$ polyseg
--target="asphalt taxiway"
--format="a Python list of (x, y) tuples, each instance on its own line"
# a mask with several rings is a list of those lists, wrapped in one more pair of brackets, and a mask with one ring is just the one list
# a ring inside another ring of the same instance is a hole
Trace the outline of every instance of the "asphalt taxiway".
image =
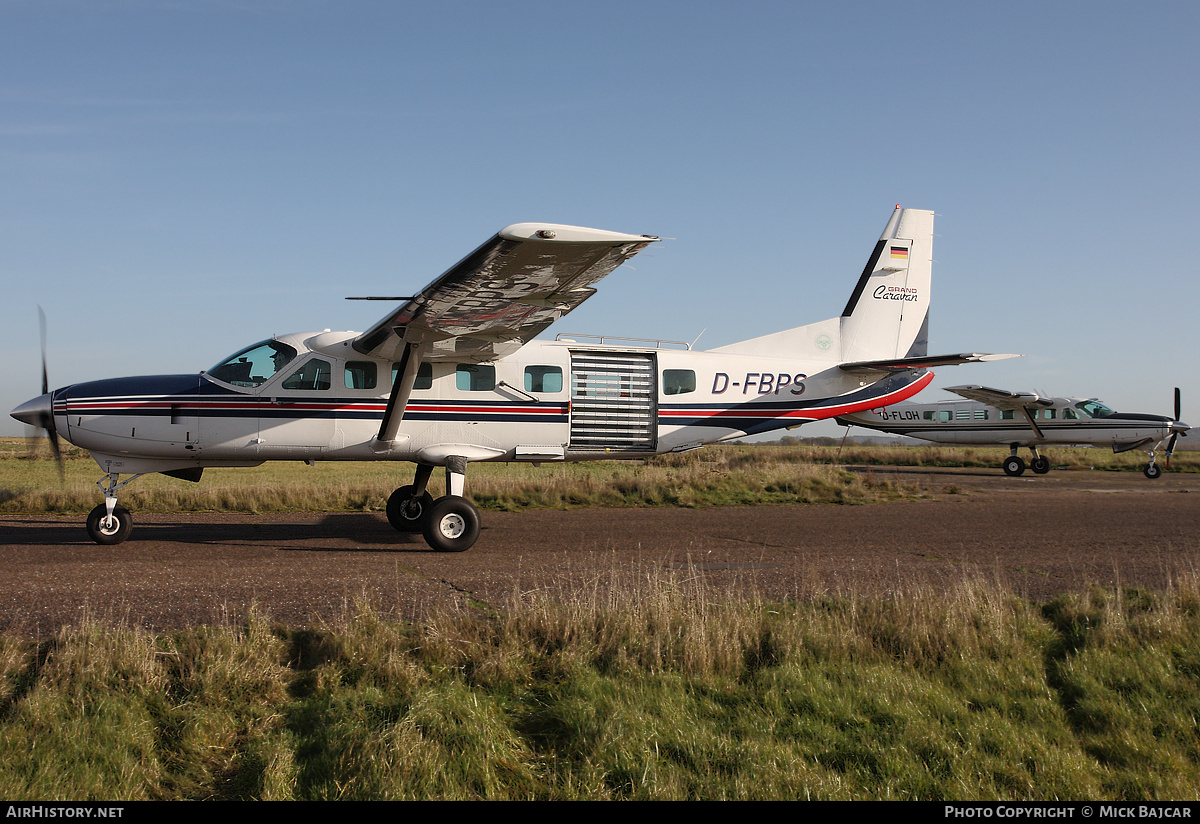
[(664, 579), (697, 579), (723, 598), (752, 592), (775, 600), (850, 592), (871, 596), (914, 587), (946, 589), (966, 578), (997, 582), (1035, 600), (1095, 585), (1160, 587), (1200, 569), (1200, 475), (1171, 473), (1153, 482), (1134, 472), (1059, 470), (1044, 476), (1005, 477), (998, 469), (873, 468), (854, 470), (921, 488), (925, 499), (854, 506), (821, 505), (748, 507), (588, 509), (510, 513), (484, 512), (482, 536), (472, 550), (457, 554), (433, 553), (419, 536), (395, 533), (381, 513), (255, 515), (134, 513), (134, 530), (127, 543), (103, 548), (89, 541), (79, 516), (0, 516), (0, 627), (41, 638), (87, 614), (158, 630), (237, 619), (253, 604), (274, 620), (296, 626), (339, 620), (364, 599), (391, 617), (418, 619), (430, 610), (450, 607), (501, 608), (511, 598), (535, 591), (563, 597), (591, 597), (617, 587), (661, 586)]

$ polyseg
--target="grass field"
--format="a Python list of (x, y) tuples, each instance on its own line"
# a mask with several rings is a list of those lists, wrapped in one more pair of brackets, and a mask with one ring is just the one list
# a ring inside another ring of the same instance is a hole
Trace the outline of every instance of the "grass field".
[(0, 636), (0, 796), (10, 801), (93, 799), (720, 799), (1195, 800), (1200, 792), (1200, 581), (1180, 581), (1167, 592), (1097, 590), (1037, 606), (980, 581), (949, 592), (903, 592), (890, 599), (841, 598), (779, 605), (736, 596), (716, 601), (696, 571), (660, 572), (649, 596), (599, 592), (563, 603), (526, 594), (491, 612), (467, 611), (437, 615), (421, 625), (386, 623), (365, 604), (340, 624), (283, 629), (256, 613), (242, 626), (201, 627), (160, 637), (127, 627), (88, 621), (38, 645)]
[[(483, 510), (619, 506), (700, 506), (796, 503), (860, 503), (923, 495), (922, 489), (847, 471), (841, 467), (902, 465), (990, 467), (998, 473), (1006, 449), (933, 446), (899, 447), (857, 446), (747, 445), (720, 445), (644, 461), (528, 464), (471, 464), (466, 493)], [(121, 503), (135, 512), (228, 511), (243, 512), (332, 511), (381, 511), (391, 490), (412, 481), (413, 464), (382, 462), (332, 463), (270, 462), (254, 468), (207, 469), (200, 484), (154, 475), (141, 478), (121, 491)], [(102, 500), (96, 484), (102, 473), (86, 453), (67, 446), (62, 478), (44, 443), (33, 449), (21, 438), (0, 439), (0, 513), (85, 513)], [(1086, 466), (1105, 470), (1139, 472), (1146, 462), (1142, 452), (1115, 454), (1101, 448), (1048, 451), (1053, 465)], [(1171, 471), (1200, 472), (1200, 451), (1179, 452), (1173, 457)], [(430, 488), (435, 497), (443, 493), (443, 474), (436, 471)]]

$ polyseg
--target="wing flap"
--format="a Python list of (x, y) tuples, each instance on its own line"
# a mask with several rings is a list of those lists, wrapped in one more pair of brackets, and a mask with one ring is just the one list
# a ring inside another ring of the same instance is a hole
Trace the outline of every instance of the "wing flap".
[(596, 292), (593, 285), (658, 238), (570, 226), (526, 223), (508, 226), (352, 342), (357, 351), (383, 358), (395, 358), (406, 343), (423, 345), (423, 360), (487, 361), (512, 353)]

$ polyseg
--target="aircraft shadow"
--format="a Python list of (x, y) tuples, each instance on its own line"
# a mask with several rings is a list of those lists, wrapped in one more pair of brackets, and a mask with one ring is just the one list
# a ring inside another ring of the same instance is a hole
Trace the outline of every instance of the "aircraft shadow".
[[(434, 552), (419, 533), (403, 533), (395, 531), (385, 519), (365, 514), (329, 514), (316, 521), (293, 522), (245, 520), (228, 521), (225, 516), (215, 522), (160, 523), (134, 522), (134, 530), (127, 541), (110, 549), (118, 552), (149, 543), (239, 545), (290, 551), (333, 552)], [(47, 523), (32, 517), (23, 519), (6, 519), (8, 524), (29, 527), (5, 530), (0, 534), (0, 546), (76, 546), (106, 549), (91, 542), (82, 523)]]

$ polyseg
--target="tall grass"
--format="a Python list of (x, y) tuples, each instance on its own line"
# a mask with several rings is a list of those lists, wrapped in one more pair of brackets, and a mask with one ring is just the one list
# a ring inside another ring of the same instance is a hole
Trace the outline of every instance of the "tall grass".
[[(528, 464), (472, 464), (467, 492), (480, 508), (491, 510), (593, 506), (706, 506), (728, 504), (825, 502), (855, 503), (918, 495), (916, 487), (863, 476), (832, 465), (811, 463), (789, 450), (730, 446), (633, 462), (556, 463), (535, 467)], [(141, 478), (121, 491), (122, 504), (140, 512), (214, 511), (264, 512), (303, 511), (382, 511), (393, 488), (412, 482), (412, 464), (386, 462), (329, 462), (310, 467), (298, 462), (270, 462), (258, 467), (229, 469), (209, 468), (198, 485), (156, 474)], [(30, 456), (12, 445), (6, 455), (0, 450), (0, 512), (80, 513), (88, 511), (102, 499), (95, 483), (102, 475), (87, 454), (73, 448), (67, 452), (62, 479), (53, 460)], [(435, 472), (429, 490), (436, 496), (444, 493), (444, 473)]]
[(364, 601), (334, 624), (312, 628), (274, 627), (260, 611), (239, 622), (159, 636), (91, 617), (39, 645), (0, 635), (0, 796), (10, 799), (470, 799), (688, 799), (824, 798), (1195, 800), (1200, 792), (1200, 656), (1200, 580), (1188, 577), (1164, 592), (1100, 589), (1035, 605), (985, 581), (968, 582), (947, 593), (911, 589), (884, 600), (845, 593), (801, 603), (774, 603), (714, 589), (697, 570), (647, 567), (636, 587), (608, 580), (581, 594), (558, 599), (553, 582), (488, 608), (441, 612), (418, 624), (389, 623)]

